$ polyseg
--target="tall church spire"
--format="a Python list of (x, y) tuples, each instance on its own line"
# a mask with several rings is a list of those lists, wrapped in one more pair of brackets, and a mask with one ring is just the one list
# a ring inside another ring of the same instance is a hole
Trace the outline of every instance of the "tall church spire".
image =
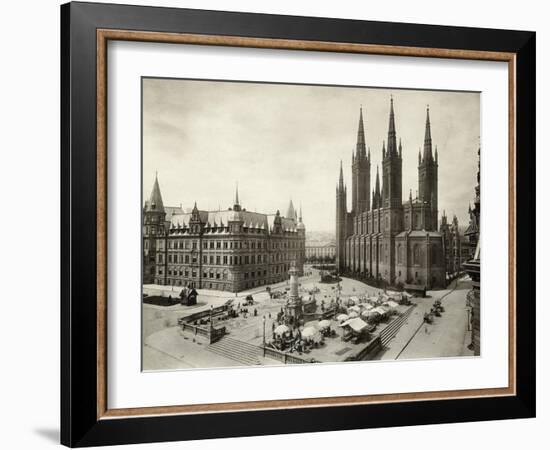
[(339, 187), (340, 191), (343, 191), (344, 187), (343, 174), (342, 160), (341, 159), (340, 166), (339, 184)]
[(287, 212), (285, 217), (291, 219), (295, 220), (296, 218), (296, 212), (293, 203), (291, 198), (287, 210)]
[(423, 161), (429, 161), (433, 160), (432, 149), (432, 145), (431, 130), (429, 110), (429, 106), (428, 104), (426, 113), (425, 136), (424, 142)]
[(392, 156), (397, 155), (397, 144), (395, 124), (395, 118), (393, 101), (393, 97), (391, 95), (390, 100), (390, 112), (388, 134), (388, 138), (387, 155)]
[(375, 185), (375, 189), (373, 190), (372, 209), (377, 209), (381, 207), (381, 202), (380, 181), (379, 172), (379, 168), (377, 165), (377, 171)]
[(366, 145), (364, 127), (363, 118), (362, 105), (360, 108), (360, 112), (358, 130), (357, 136), (356, 153), (356, 158), (358, 159), (366, 157)]
[(433, 156), (429, 105), (427, 105), (426, 110), (425, 135), (421, 161), (419, 156), (418, 178), (419, 188), (419, 199), (425, 204), (430, 205), (425, 211), (426, 215), (423, 220), (426, 230), (435, 230), (438, 222), (438, 165)]

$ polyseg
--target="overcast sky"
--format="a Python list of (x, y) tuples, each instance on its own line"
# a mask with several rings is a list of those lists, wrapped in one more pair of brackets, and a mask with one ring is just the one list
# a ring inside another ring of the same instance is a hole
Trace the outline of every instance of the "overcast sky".
[(377, 165), (381, 163), (382, 142), (387, 139), (390, 93), (394, 99), (397, 134), (403, 145), (403, 200), (408, 199), (410, 188), (415, 196), (418, 184), (417, 171), (418, 151), (423, 145), (426, 109), (429, 103), (433, 145), (439, 148), (439, 211), (446, 210), (448, 217), (456, 214), (462, 226), (468, 223), (468, 203), (473, 200), (480, 129), (479, 93), (471, 93), (290, 85), (210, 81), (143, 79), (143, 196), (148, 199), (157, 170), (165, 205), (180, 205), (189, 209), (196, 200), (199, 209), (226, 209), (233, 204), (235, 186), (238, 181), (241, 205), (251, 211), (273, 213), (278, 209), (284, 214), (291, 198), (297, 207), (303, 204), (303, 219), (307, 229), (313, 231), (333, 231), (335, 226), (335, 189), (338, 178), (340, 160), (343, 161), (345, 181), (348, 185), (348, 209), (351, 202), (351, 155), (356, 143), (359, 109), (362, 104), (367, 145), (371, 150), (371, 192), (374, 186)]

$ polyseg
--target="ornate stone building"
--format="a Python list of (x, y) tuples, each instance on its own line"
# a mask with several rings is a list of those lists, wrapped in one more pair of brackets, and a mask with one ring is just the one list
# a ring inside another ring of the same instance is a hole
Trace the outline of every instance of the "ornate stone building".
[(275, 214), (264, 214), (248, 211), (241, 206), (236, 192), (234, 205), (226, 210), (210, 211), (199, 210), (196, 203), (191, 212), (185, 213), (181, 207), (167, 207), (163, 205), (159, 184), (156, 177), (149, 201), (145, 202), (143, 210), (143, 283), (214, 289), (235, 292), (286, 280), (290, 265), (294, 263), (298, 274), (302, 276), (305, 257), (305, 226), (300, 215), (296, 214), (292, 205), (292, 217), (283, 217), (278, 210)]
[(336, 189), (336, 251), (337, 267), (340, 272), (352, 272), (383, 279), (391, 285), (404, 284), (414, 284), (432, 288), (445, 286), (445, 265), (442, 236), (438, 229), (438, 152), (433, 153), (429, 109), (426, 114), (425, 135), (423, 152), (418, 154), (418, 195), (413, 199), (411, 190), (408, 201), (402, 202), (402, 144), (397, 139), (393, 98), (390, 102), (388, 137), (382, 146), (382, 182), (378, 166), (371, 204), (370, 197), (370, 175), (371, 165), (370, 148), (367, 152), (362, 108), (360, 112), (356, 148), (352, 158), (352, 194), (351, 211), (347, 211), (347, 187), (344, 183), (342, 163), (340, 167), (340, 177)]
[(440, 231), (443, 237), (443, 243), (446, 266), (446, 271), (449, 277), (454, 277), (463, 271), (463, 263), (467, 261), (470, 257), (470, 245), (466, 238), (460, 232), (458, 220), (455, 214), (450, 224), (444, 210), (440, 224)]
[(306, 242), (306, 251), (305, 255), (307, 259), (312, 260), (324, 261), (325, 260), (330, 260), (334, 261), (336, 250), (336, 246), (334, 243)]
[(477, 184), (475, 188), (474, 207), (472, 208), (470, 204), (468, 211), (470, 219), (468, 228), (465, 232), (465, 236), (469, 239), (470, 249), (471, 249), (470, 258), (474, 258), (476, 246), (479, 239), (480, 229), (480, 148), (478, 148), (478, 161)]
[[(470, 276), (472, 280), (472, 289), (468, 294), (468, 303), (471, 309), (471, 315), (470, 319), (471, 329), (471, 342), (470, 347), (476, 356), (480, 356), (480, 286), (481, 282), (480, 275), (481, 261), (480, 242), (480, 167), (478, 162), (477, 184), (475, 187), (475, 193), (474, 208), (469, 207), (470, 219), (469, 226), (465, 234), (468, 236), (470, 244), (474, 250), (470, 258), (464, 265), (466, 271)], [(478, 149), (478, 159), (480, 156), (480, 149)]]

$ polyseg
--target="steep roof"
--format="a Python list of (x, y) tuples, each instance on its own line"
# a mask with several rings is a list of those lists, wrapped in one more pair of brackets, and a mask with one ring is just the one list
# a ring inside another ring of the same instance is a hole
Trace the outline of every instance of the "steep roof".
[(155, 180), (151, 194), (148, 202), (146, 202), (146, 209), (149, 211), (163, 211), (164, 207), (161, 193), (158, 181), (158, 177), (156, 174)]
[(428, 235), (435, 238), (441, 237), (444, 235), (438, 231), (433, 231), (435, 230), (430, 231), (420, 230), (413, 230), (411, 231), (404, 231), (398, 234), (396, 237), (404, 237), (408, 234), (409, 239), (410, 238), (424, 238)]
[[(213, 211), (203, 211), (199, 210), (199, 216), (202, 223), (211, 227), (227, 227), (229, 222), (229, 221), (240, 220), (243, 222), (244, 227), (256, 229), (267, 229), (268, 225), (268, 216), (264, 214), (248, 211), (235, 211), (231, 210)], [(192, 214), (190, 213), (182, 213), (178, 214), (173, 214), (170, 219), (170, 227), (179, 228), (188, 227)]]

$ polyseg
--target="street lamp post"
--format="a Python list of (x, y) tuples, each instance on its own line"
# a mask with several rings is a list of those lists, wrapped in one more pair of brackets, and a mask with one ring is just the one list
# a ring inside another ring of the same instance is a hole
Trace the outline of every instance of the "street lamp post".
[(213, 327), (213, 305), (210, 305), (210, 328), (212, 331)]
[(265, 338), (265, 332), (266, 318), (264, 314), (262, 321), (263, 321), (263, 355), (265, 358), (265, 347), (266, 343)]

